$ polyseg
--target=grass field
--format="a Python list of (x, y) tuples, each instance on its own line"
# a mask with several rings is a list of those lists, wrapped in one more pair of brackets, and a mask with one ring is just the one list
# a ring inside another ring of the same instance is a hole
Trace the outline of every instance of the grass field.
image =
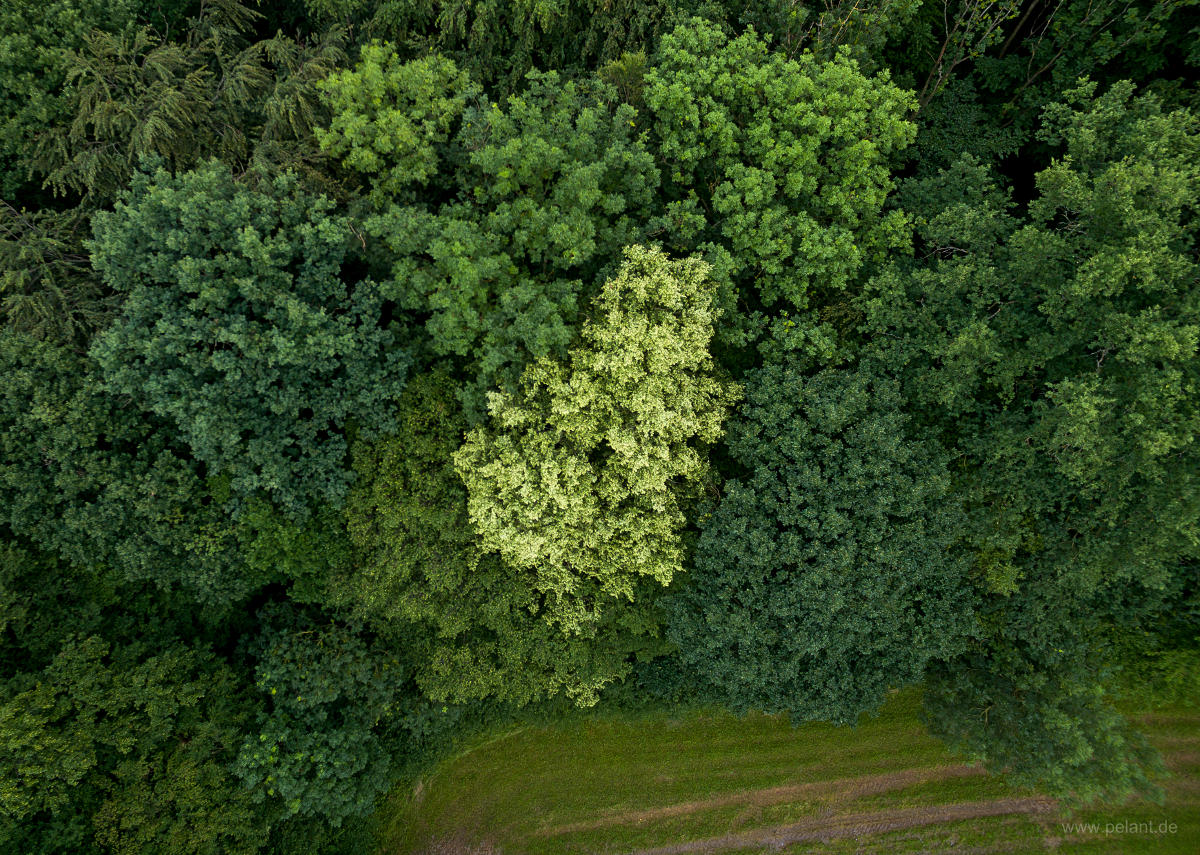
[[(379, 816), (379, 855), (567, 855), (578, 853), (728, 853), (734, 855), (753, 853), (1057, 852), (1062, 853), (1200, 853), (1200, 710), (1180, 705), (1137, 718), (1172, 770), (1165, 804), (1136, 803), (1066, 816), (1057, 804), (1035, 793), (1017, 790), (962, 763), (924, 732), (917, 718), (918, 696), (907, 693), (893, 695), (878, 717), (851, 729), (809, 724), (795, 729), (774, 717), (692, 713), (678, 718), (582, 717), (574, 721), (500, 734), (442, 763), (415, 787), (393, 795)], [(1175, 823), (1175, 833), (1148, 833), (1145, 828), (1120, 828), (1121, 823)]]

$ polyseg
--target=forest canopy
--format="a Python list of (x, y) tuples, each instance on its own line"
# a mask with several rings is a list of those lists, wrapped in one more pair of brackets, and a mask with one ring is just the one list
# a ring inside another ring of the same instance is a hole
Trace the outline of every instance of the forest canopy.
[(1162, 760), (1118, 709), (1125, 698), (1181, 698), (1196, 691), (1200, 660), (1200, 10), (1198, 0), (561, 0), (547, 4), (499, 0), (6, 0), (0, 13), (0, 850), (42, 855), (351, 852), (355, 820), (475, 732), (591, 706), (667, 710), (706, 705), (853, 726), (901, 686), (920, 687), (928, 731), (987, 769), (1072, 803), (1158, 794)]

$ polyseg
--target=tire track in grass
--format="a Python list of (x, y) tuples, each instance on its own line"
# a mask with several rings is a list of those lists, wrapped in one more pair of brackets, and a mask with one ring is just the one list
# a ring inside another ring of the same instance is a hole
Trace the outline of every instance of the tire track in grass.
[(981, 768), (959, 764), (906, 770), (872, 775), (733, 792), (704, 799), (639, 810), (618, 812), (588, 820), (558, 825), (538, 830), (537, 837), (549, 837), (594, 830), (617, 825), (631, 825), (683, 816), (707, 810), (740, 805), (760, 807), (780, 804), (807, 797), (822, 796), (840, 799), (880, 794), (931, 782), (963, 777), (981, 776), (985, 774)]
[(903, 808), (822, 817), (793, 823), (663, 846), (635, 850), (629, 855), (708, 855), (725, 851), (759, 846), (777, 850), (796, 843), (873, 835), (943, 823), (1017, 814), (1036, 815), (1052, 813), (1058, 807), (1051, 798), (1035, 797), (1007, 798), (947, 804), (938, 806)]

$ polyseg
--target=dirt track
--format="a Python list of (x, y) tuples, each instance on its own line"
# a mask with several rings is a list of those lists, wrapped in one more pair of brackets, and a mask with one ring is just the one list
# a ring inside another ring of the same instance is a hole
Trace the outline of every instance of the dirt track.
[(647, 809), (608, 814), (595, 819), (549, 827), (538, 832), (538, 836), (554, 836), (620, 825), (629, 825), (681, 816), (716, 808), (741, 805), (759, 807), (789, 802), (809, 797), (823, 797), (837, 799), (854, 798), (897, 790), (929, 782), (985, 774), (981, 768), (962, 765), (951, 765), (905, 770), (889, 773), (736, 792), (710, 798)]
[(1041, 814), (1053, 812), (1056, 806), (1052, 800), (1042, 797), (1030, 797), (974, 801), (930, 807), (901, 808), (871, 812), (850, 813), (810, 819), (794, 823), (664, 846), (636, 850), (630, 855), (686, 855), (690, 853), (717, 853), (721, 851), (759, 846), (777, 850), (794, 843), (877, 834), (942, 823), (1014, 814)]

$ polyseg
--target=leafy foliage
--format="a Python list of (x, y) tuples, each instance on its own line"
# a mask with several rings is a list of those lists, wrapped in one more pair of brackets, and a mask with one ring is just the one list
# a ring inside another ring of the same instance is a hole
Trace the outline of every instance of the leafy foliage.
[(476, 538), (465, 517), (465, 490), (450, 461), (468, 427), (454, 396), (455, 384), (445, 372), (421, 374), (413, 379), (398, 403), (397, 435), (372, 442), (359, 442), (352, 451), (357, 478), (346, 509), (354, 544), (364, 552), (360, 570), (345, 581), (344, 595), (365, 615), (418, 622), (453, 620), (466, 590), (477, 576)]
[(932, 732), (969, 756), (1006, 771), (1014, 782), (1039, 788), (1074, 803), (1126, 799), (1131, 793), (1160, 797), (1155, 780), (1163, 774), (1162, 760), (1113, 706), (1111, 694), (1106, 688), (1114, 678), (1104, 671), (1103, 642), (1090, 619), (1073, 616), (1067, 609), (1079, 609), (1089, 616), (1104, 607), (1091, 597), (1074, 595), (1061, 584), (1041, 580), (1028, 582), (1025, 596), (989, 603), (982, 620), (1000, 631), (952, 663), (935, 663), (928, 677), (924, 706)]
[(283, 815), (323, 816), (336, 826), (346, 817), (366, 813), (390, 782), (391, 763), (385, 738), (389, 729), (399, 726), (412, 703), (405, 695), (407, 669), (393, 654), (371, 649), (357, 634), (336, 624), (311, 625), (280, 612), (263, 615), (267, 628), (255, 645), (257, 687), (269, 701), (268, 709), (259, 717), (257, 733), (249, 735), (239, 750), (235, 771), (258, 801), (274, 799)]
[(479, 88), (452, 61), (437, 55), (403, 63), (390, 45), (374, 43), (364, 46), (357, 66), (331, 76), (322, 84), (332, 115), (330, 127), (317, 129), (317, 138), (325, 150), (342, 157), (346, 166), (374, 177), (373, 186), (387, 195), (401, 194), (412, 185), (425, 183), (439, 172), (439, 149), (444, 149), (454, 126), (471, 100), (479, 96)]
[(469, 425), (454, 395), (456, 385), (442, 369), (414, 378), (401, 399), (397, 436), (355, 446), (354, 456), (357, 479), (348, 503), (349, 530), (359, 551), (356, 565), (336, 583), (331, 599), (349, 606), (413, 660), (417, 685), (433, 700), (459, 702), (494, 698), (521, 705), (599, 684), (625, 672), (630, 653), (645, 652), (646, 642), (628, 639), (620, 620), (601, 619), (593, 638), (582, 640), (565, 636), (539, 616), (546, 611), (545, 596), (530, 585), (526, 574), (507, 567), (496, 553), (485, 551), (470, 522), (466, 489), (452, 461)]
[(1010, 158), (1005, 166), (1024, 201), (1026, 185), (1034, 172), (1044, 164), (1048, 152), (1032, 137), (1045, 105), (1061, 100), (1083, 75), (1110, 84), (1126, 79), (1152, 80), (1163, 91), (1170, 91), (1183, 83), (1169, 79), (1196, 60), (1190, 57), (1189, 31), (1197, 25), (1196, 0), (1066, 0), (1052, 4), (1009, 0), (973, 0), (944, 7), (926, 3), (913, 22), (905, 57), (897, 56), (893, 65), (920, 90), (920, 104), (917, 171), (948, 167), (960, 154), (969, 154), (988, 164), (999, 158)]
[[(920, 231), (942, 261), (908, 275), (891, 273), (874, 282), (866, 306), (877, 329), (904, 330), (903, 340), (880, 339), (882, 352), (895, 364), (905, 364), (913, 401), (954, 425), (957, 442), (983, 467), (978, 504), (993, 520), (973, 529), (982, 549), (1008, 555), (1023, 551), (1022, 542), (1038, 541), (1037, 551), (1090, 588), (1107, 578), (1150, 579), (1190, 545), (1193, 473), (1198, 315), (1192, 210), (1197, 186), (1195, 120), (1185, 112), (1163, 115), (1151, 99), (1130, 100), (1130, 86), (1118, 86), (1079, 112), (1064, 104), (1047, 111), (1046, 139), (1066, 142), (1067, 156), (1038, 175), (1039, 193), (1023, 226), (1007, 215), (1003, 198), (977, 166), (966, 164), (912, 189), (935, 206), (951, 196), (959, 200), (930, 218)], [(1071, 532), (1094, 534), (1080, 544)]]
[(814, 719), (853, 723), (860, 713), (878, 707), (889, 687), (921, 681), (927, 663), (956, 654), (973, 628), (971, 599), (960, 583), (964, 563), (951, 550), (962, 523), (961, 512), (950, 498), (944, 457), (935, 444), (906, 438), (897, 384), (864, 366), (855, 371), (832, 368), (807, 378), (791, 364), (770, 364), (747, 376), (747, 401), (729, 429), (728, 446), (749, 475), (726, 482), (720, 504), (702, 520), (693, 569), (673, 598), (671, 632), (685, 664), (733, 708), (788, 712), (797, 720)]
[[(512, 391), (525, 364), (542, 356), (565, 356), (593, 280), (613, 264), (621, 248), (640, 237), (657, 182), (656, 169), (635, 129), (634, 110), (627, 105), (614, 106), (612, 90), (597, 83), (560, 82), (556, 74), (530, 75), (526, 92), (488, 106), (450, 61), (438, 58), (401, 64), (386, 48), (367, 49), (357, 70), (334, 79), (329, 85), (333, 106), (341, 107), (322, 143), (345, 156), (348, 165), (384, 176), (376, 190), (378, 213), (365, 221), (366, 233), (381, 239), (393, 257), (393, 281), (402, 307), (430, 314), (426, 325), (435, 354), (470, 357), (478, 382), (462, 394), (472, 417), (483, 415), (486, 391), (498, 386)], [(437, 172), (447, 184), (445, 201), (413, 205), (412, 186)]]
[(382, 38), (406, 48), (405, 54), (440, 53), (449, 57), (488, 87), (507, 94), (519, 89), (526, 74), (533, 69), (577, 70), (598, 67), (628, 51), (644, 49), (680, 12), (706, 5), (719, 12), (719, 3), (704, 4), (695, 0), (557, 0), (553, 2), (532, 2), (528, 0), (481, 0), (466, 5), (439, 1), (415, 4), (399, 0), (304, 0), (309, 9), (325, 20), (356, 23), (373, 38)]
[(0, 789), (4, 819), (23, 821), (63, 808), (84, 787), (98, 803), (95, 815), (96, 841), (118, 852), (144, 852), (149, 843), (158, 851), (173, 853), (253, 852), (262, 841), (248, 798), (234, 787), (227, 768), (230, 741), (237, 731), (238, 711), (229, 707), (233, 675), (217, 668), (208, 655), (176, 645), (150, 654), (141, 643), (118, 650), (97, 636), (68, 639), (37, 682), (9, 681), (0, 713)]
[[(1041, 106), (1053, 102), (1075, 86), (1080, 75), (1105, 76), (1115, 71), (1122, 77), (1135, 73), (1141, 76), (1162, 72), (1172, 58), (1186, 51), (1188, 17), (1194, 26), (1196, 0), (1091, 0), (1071, 0), (1040, 11), (1027, 6), (998, 49), (978, 57), (980, 82), (1005, 98), (1004, 110), (1011, 115), (1019, 110), (1031, 124)], [(978, 6), (1019, 7), (1003, 0)]]
[(352, 560), (350, 541), (341, 509), (326, 504), (306, 518), (295, 520), (261, 497), (254, 497), (246, 503), (233, 529), (244, 565), (243, 571), (249, 578), (289, 583), (289, 597), (298, 602), (324, 602), (327, 597), (330, 580), (349, 566)]
[(62, 214), (50, 211), (25, 212), (3, 203), (0, 207), (0, 321), (1, 327), (30, 334), (37, 338), (69, 344), (86, 342), (96, 329), (107, 324), (114, 310), (112, 295), (104, 289), (91, 269), (82, 246), (83, 218), (73, 213)]
[[(936, 261), (907, 273), (897, 269), (873, 282), (865, 304), (883, 359), (901, 366), (912, 404), (953, 443), (964, 463), (962, 490), (972, 517), (967, 529), (977, 586), (988, 595), (986, 632), (963, 661), (949, 666), (934, 708), (935, 725), (978, 756), (1059, 791), (1116, 796), (1143, 785), (1141, 744), (1126, 737), (1103, 701), (1103, 674), (1086, 662), (1111, 658), (1100, 616), (1130, 588), (1162, 589), (1181, 559), (1195, 559), (1198, 468), (1195, 445), (1200, 334), (1194, 208), (1198, 188), (1196, 119), (1186, 112), (1163, 113), (1153, 98), (1133, 99), (1131, 85), (1121, 84), (1092, 101), (1094, 86), (1085, 85), (1046, 112), (1042, 136), (1065, 153), (1037, 176), (1038, 193), (1024, 223), (1008, 214), (1006, 201), (982, 167), (969, 162), (912, 186), (909, 195), (929, 208), (919, 231)], [(996, 705), (987, 718), (971, 718), (967, 699)], [(1017, 734), (1039, 750), (1017, 756), (1014, 739)], [(1003, 701), (1010, 687), (1022, 701)]]
[(644, 97), (661, 161), (665, 163), (668, 235), (675, 246), (704, 250), (725, 285), (724, 303), (731, 310), (736, 299), (806, 308), (812, 291), (827, 295), (846, 288), (866, 261), (877, 260), (907, 239), (904, 216), (897, 210), (880, 215), (891, 184), (888, 158), (911, 142), (915, 131), (904, 115), (913, 106), (910, 98), (883, 75), (872, 81), (843, 52), (822, 63), (808, 53), (794, 60), (772, 51), (752, 29), (733, 39), (711, 24), (697, 19), (663, 37), (656, 62), (647, 74)]
[(923, 681), (930, 731), (1013, 780), (1077, 801), (1154, 794), (1159, 762), (1112, 703), (1185, 697), (1196, 688), (1200, 494), (1200, 306), (1197, 0), (976, 1), (443, 0), (204, 0), (7, 0), (0, 9), (0, 850), (38, 854), (364, 852), (375, 799), (480, 728), (556, 715), (573, 705), (670, 706), (701, 700), (853, 723), (893, 685)]
[(454, 460), (468, 488), (468, 512), (485, 548), (496, 550), (510, 567), (530, 573), (529, 584), (548, 596), (544, 618), (568, 633), (588, 633), (612, 600), (632, 600), (639, 576), (665, 584), (680, 570), (683, 557), (681, 495), (702, 485), (707, 468), (699, 446), (718, 439), (725, 410), (734, 398), (734, 388), (716, 379), (707, 349), (715, 316), (707, 267), (697, 260), (671, 261), (660, 250), (631, 248), (618, 275), (606, 282), (597, 301), (597, 318), (584, 325), (581, 344), (572, 350), (569, 365), (544, 359), (527, 368), (519, 396), (493, 396), (490, 425), (474, 428)]
[[(876, 65), (891, 39), (908, 39), (911, 19), (923, 4), (918, 0), (824, 0), (820, 3), (778, 2), (774, 0), (750, 0), (750, 2), (723, 4), (726, 18), (735, 18), (738, 24), (752, 27), (771, 43), (772, 48), (793, 59), (803, 51), (822, 59), (828, 59), (845, 49), (859, 64)], [(697, 10), (710, 20), (718, 20), (708, 5)]]
[(342, 61), (342, 35), (335, 30), (311, 45), (279, 35), (270, 40), (254, 41), (249, 38), (258, 13), (236, 0), (219, 0), (203, 4), (184, 41), (172, 41), (147, 26), (112, 32), (97, 30), (87, 34), (84, 45), (68, 57), (66, 106), (71, 122), (52, 125), (40, 136), (34, 166), (57, 193), (78, 192), (98, 200), (113, 199), (128, 182), (143, 157), (158, 156), (180, 171), (198, 165), (212, 157), (240, 165), (255, 163), (269, 173), (287, 167), (304, 169), (315, 157), (311, 128), (323, 119), (315, 86)]
[(244, 574), (220, 508), (211, 498), (202, 475), (168, 430), (99, 390), (95, 365), (61, 348), (11, 333), (0, 336), (0, 357), (5, 383), (0, 401), (0, 505), (5, 509), (0, 521), (11, 535), (27, 539), (82, 568), (115, 567), (131, 580), (152, 581), (161, 586), (182, 585), (194, 598), (216, 605), (239, 599), (264, 581)]
[(405, 55), (437, 52), (449, 57), (493, 91), (509, 94), (520, 89), (525, 75), (533, 69), (552, 69), (574, 74), (602, 68), (628, 54), (648, 51), (678, 24), (696, 14), (730, 31), (750, 26), (771, 37), (771, 46), (790, 57), (808, 50), (825, 59), (843, 46), (861, 61), (875, 64), (887, 43), (905, 38), (904, 28), (921, 4), (916, 0), (826, 0), (820, 3), (780, 2), (776, 0), (574, 0), (535, 3), (530, 0), (479, 0), (465, 5), (446, 2), (409, 3), (404, 0), (304, 0), (315, 19), (357, 26), (372, 38), (385, 39), (403, 47)]
[(131, 0), (52, 0), (43, 3), (31, 0), (6, 0), (0, 11), (0, 188), (0, 198), (11, 199), (32, 177), (37, 137), (48, 129), (65, 124), (70, 118), (69, 95), (63, 90), (72, 66), (73, 52), (81, 47), (93, 29), (117, 34), (132, 22), (136, 6)]
[(228, 476), (235, 494), (247, 496), (261, 490), (290, 512), (301, 513), (308, 502), (341, 501), (347, 485), (345, 427), (351, 418), (379, 428), (388, 425), (387, 405), (401, 390), (408, 358), (394, 346), (394, 332), (381, 326), (384, 295), (376, 283), (344, 281), (349, 245), (347, 220), (330, 213), (331, 203), (303, 192), (292, 175), (273, 180), (270, 194), (239, 186), (225, 167), (215, 164), (175, 178), (162, 171), (140, 175), (116, 212), (97, 215), (93, 262), (110, 286), (127, 294), (121, 315), (92, 348), (109, 389), (174, 422), (196, 456), (212, 473)]

